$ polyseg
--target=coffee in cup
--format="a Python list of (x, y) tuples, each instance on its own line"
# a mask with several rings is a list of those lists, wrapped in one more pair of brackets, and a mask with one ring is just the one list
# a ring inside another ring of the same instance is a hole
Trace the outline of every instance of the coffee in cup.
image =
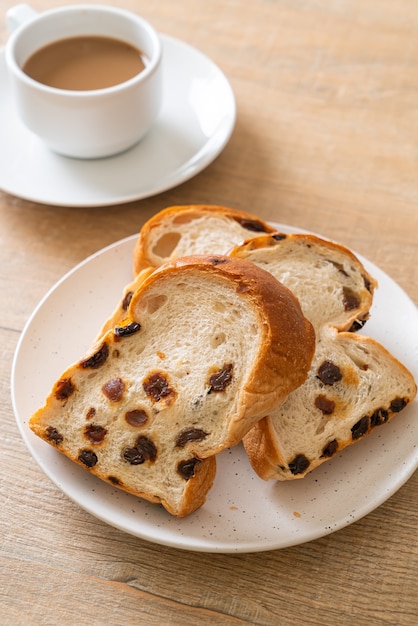
[(93, 35), (86, 35), (67, 38), (52, 42), (36, 51), (23, 64), (22, 69), (28, 76), (45, 85), (59, 89), (74, 90), (91, 90), (108, 88), (131, 79), (146, 68), (146, 59), (144, 53), (129, 43), (115, 38)]

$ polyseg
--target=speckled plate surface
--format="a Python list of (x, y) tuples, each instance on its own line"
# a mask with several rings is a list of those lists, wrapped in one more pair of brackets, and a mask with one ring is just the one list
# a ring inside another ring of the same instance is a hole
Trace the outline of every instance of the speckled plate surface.
[[(111, 487), (69, 460), (31, 433), (27, 425), (29, 416), (42, 404), (53, 383), (70, 363), (78, 359), (89, 346), (101, 323), (113, 309), (125, 284), (131, 279), (132, 251), (137, 237), (133, 236), (108, 247), (87, 259), (60, 280), (39, 304), (25, 327), (15, 354), (12, 377), (12, 397), (17, 423), (27, 447), (46, 475), (70, 498), (93, 515), (126, 532), (157, 543), (195, 551), (230, 553), (237, 552), (252, 552), (282, 548), (312, 540), (342, 528), (366, 515), (385, 501), (403, 485), (418, 466), (418, 405), (417, 400), (391, 421), (317, 469), (302, 480), (283, 483), (264, 482), (254, 474), (240, 445), (219, 455), (216, 481), (204, 506), (189, 517), (180, 520), (172, 517), (161, 507), (153, 505)], [(366, 267), (379, 282), (370, 319), (363, 331), (378, 340), (408, 367), (418, 380), (418, 309), (395, 282), (367, 260), (362, 259)], [(291, 227), (277, 225), (282, 231), (295, 232)]]

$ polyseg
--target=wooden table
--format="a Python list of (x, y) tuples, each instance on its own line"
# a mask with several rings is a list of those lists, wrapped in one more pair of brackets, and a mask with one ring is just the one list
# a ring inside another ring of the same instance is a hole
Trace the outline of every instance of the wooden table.
[[(0, 497), (0, 623), (6, 625), (37, 624), (164, 624), (189, 625), (204, 624), (323, 625), (364, 624), (409, 625), (418, 624), (418, 473), (376, 511), (350, 526), (309, 543), (275, 551), (231, 555), (188, 552), (143, 541), (100, 522), (67, 498), (41, 471), (26, 448), (17, 429), (10, 400), (10, 377), (12, 358), (24, 324), (43, 295), (67, 271), (90, 254), (119, 239), (137, 232), (145, 221), (162, 208), (174, 204), (204, 203), (223, 204), (257, 213), (260, 217), (321, 233), (356, 250), (391, 275), (418, 305), (418, 4), (407, 0), (251, 0), (182, 0), (139, 3), (126, 0), (122, 6), (141, 12), (162, 32), (186, 41), (211, 57), (228, 76), (237, 98), (238, 116), (235, 131), (225, 150), (208, 168), (189, 181), (160, 195), (120, 206), (89, 208), (68, 208), (42, 205), (0, 192), (1, 384)], [(5, 11), (15, 3), (10, 0), (1, 1), (0, 40), (6, 42)], [(40, 10), (52, 7), (53, 1), (33, 0), (32, 5)]]

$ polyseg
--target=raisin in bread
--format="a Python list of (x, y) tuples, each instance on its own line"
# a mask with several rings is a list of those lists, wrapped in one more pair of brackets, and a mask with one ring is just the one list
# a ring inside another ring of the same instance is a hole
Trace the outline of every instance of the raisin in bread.
[(134, 279), (123, 288), (122, 296), (108, 319), (103, 324), (97, 336), (97, 341), (108, 331), (112, 329), (115, 325), (123, 323), (124, 318), (126, 318), (130, 302), (134, 293), (145, 280), (154, 270), (154, 268), (147, 268), (140, 271)]
[(173, 261), (156, 270), (143, 281), (131, 300), (124, 323), (110, 331), (77, 363), (69, 367), (54, 385), (45, 403), (30, 419), (30, 428), (39, 436), (74, 461), (109, 483), (152, 502), (160, 502), (172, 514), (182, 516), (192, 512), (204, 502), (215, 475), (215, 454), (240, 440), (257, 421), (286, 399), (288, 394), (305, 380), (315, 348), (314, 330), (302, 313), (297, 299), (269, 273), (244, 260), (220, 256), (199, 256)]
[(308, 377), (304, 384), (290, 394), (286, 402), (257, 424), (244, 438), (244, 445), (252, 466), (261, 477), (281, 480), (301, 478), (347, 446), (354, 443), (400, 411), (416, 396), (416, 385), (409, 371), (376, 341), (348, 331), (358, 329), (367, 319), (376, 283), (353, 254), (342, 246), (308, 235), (285, 235), (278, 233), (272, 236), (261, 236), (236, 248), (231, 252), (232, 256), (246, 259), (269, 271), (298, 297), (304, 313), (316, 330), (316, 351)]
[(207, 205), (181, 205), (167, 208), (159, 212), (143, 225), (134, 250), (134, 278), (131, 283), (125, 286), (122, 296), (115, 309), (100, 330), (99, 337), (124, 318), (132, 295), (149, 273), (166, 262), (182, 256), (198, 254), (226, 254), (231, 248), (257, 234), (275, 232), (272, 227), (252, 214), (226, 207)]
[(268, 224), (252, 214), (226, 207), (209, 205), (187, 205), (183, 206), (173, 206), (161, 211), (144, 224), (140, 232), (134, 251), (134, 277), (143, 269), (150, 267), (157, 267), (169, 260), (183, 256), (199, 254), (225, 254), (233, 247), (254, 235), (262, 233), (271, 233), (275, 230)]

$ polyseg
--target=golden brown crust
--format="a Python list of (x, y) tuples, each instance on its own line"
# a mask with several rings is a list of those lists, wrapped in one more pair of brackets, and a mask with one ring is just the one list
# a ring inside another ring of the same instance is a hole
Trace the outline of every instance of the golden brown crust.
[(169, 506), (166, 502), (164, 505), (170, 513), (179, 517), (183, 517), (193, 512), (202, 506), (207, 499), (207, 495), (213, 484), (216, 473), (216, 457), (212, 456), (201, 460), (196, 464), (195, 469), (194, 476), (188, 480), (184, 493), (182, 502), (182, 506), (174, 511), (169, 509)]
[(274, 436), (270, 431), (271, 422), (269, 418), (265, 417), (255, 424), (255, 426), (243, 437), (244, 448), (254, 470), (263, 480), (268, 480), (277, 476), (277, 467), (281, 464), (287, 465), (286, 461), (282, 457), (279, 450), (276, 446), (276, 440)]
[[(149, 267), (155, 267), (153, 262), (148, 253), (154, 230), (159, 228), (164, 221), (170, 222), (172, 220), (177, 224), (191, 220), (195, 217), (200, 217), (217, 215), (235, 220), (246, 228), (251, 227), (248, 231), (249, 237), (252, 232), (264, 232), (269, 233), (274, 231), (274, 228), (256, 216), (249, 213), (228, 207), (216, 205), (175, 205), (167, 208), (159, 212), (143, 225), (134, 249), (133, 260), (133, 270), (134, 276), (143, 269)], [(228, 250), (215, 250), (212, 252), (226, 253)]]

